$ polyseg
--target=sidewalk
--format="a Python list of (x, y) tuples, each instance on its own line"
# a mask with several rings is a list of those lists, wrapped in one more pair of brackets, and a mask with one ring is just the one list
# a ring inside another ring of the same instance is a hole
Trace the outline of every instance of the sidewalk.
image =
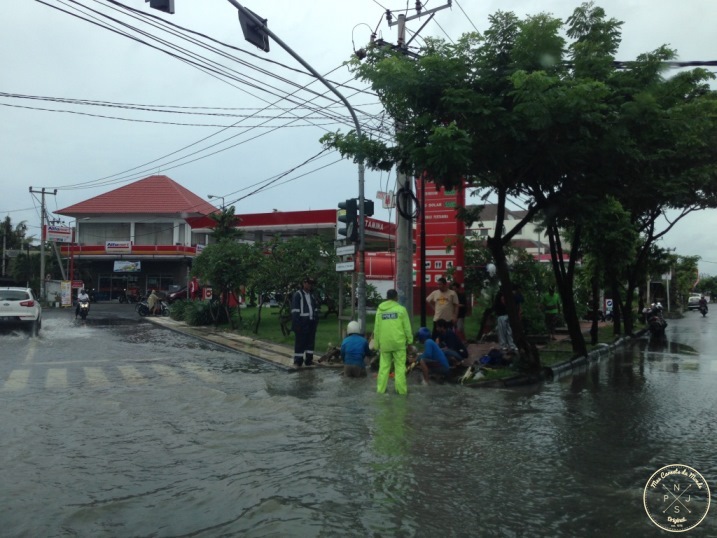
[[(192, 327), (183, 322), (173, 320), (169, 317), (145, 317), (147, 321), (174, 331), (246, 354), (289, 371), (297, 371), (293, 364), (293, 351), (289, 346), (281, 345), (225, 331), (216, 331), (210, 326)], [(488, 353), (491, 349), (500, 347), (497, 342), (481, 342), (468, 344), (467, 348), (470, 359), (478, 359)], [(316, 366), (309, 368), (342, 368), (341, 363), (319, 363), (315, 361)], [(559, 330), (556, 334), (556, 341), (562, 341), (569, 339), (567, 332)], [(590, 322), (582, 323), (583, 332), (590, 330)], [(321, 355), (317, 354), (314, 358), (318, 359)], [(538, 349), (545, 346), (538, 344)]]
[[(297, 371), (293, 364), (293, 349), (288, 346), (280, 345), (225, 331), (216, 331), (210, 326), (202, 326), (196, 327), (190, 326), (183, 322), (173, 320), (169, 317), (151, 317), (143, 318), (159, 326), (236, 351), (244, 353), (258, 359), (279, 367), (288, 371)], [(342, 364), (324, 364), (315, 362), (315, 366), (302, 369), (321, 368), (342, 368)], [(315, 355), (317, 359), (321, 355)]]

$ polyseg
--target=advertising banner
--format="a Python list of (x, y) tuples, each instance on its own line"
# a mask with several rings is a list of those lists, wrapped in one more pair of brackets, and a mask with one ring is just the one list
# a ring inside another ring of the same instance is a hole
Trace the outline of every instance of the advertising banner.
[(60, 296), (61, 294), (61, 307), (68, 307), (72, 306), (71, 281), (62, 281), (60, 289), (61, 289)]
[(45, 228), (45, 237), (47, 241), (57, 242), (62, 243), (72, 243), (72, 228), (66, 226), (48, 225)]
[(137, 273), (141, 271), (141, 262), (139, 261), (115, 260), (114, 263), (114, 272), (131, 273)]
[(131, 253), (132, 249), (132, 245), (131, 241), (107, 241), (105, 247), (106, 253), (111, 254), (127, 254)]

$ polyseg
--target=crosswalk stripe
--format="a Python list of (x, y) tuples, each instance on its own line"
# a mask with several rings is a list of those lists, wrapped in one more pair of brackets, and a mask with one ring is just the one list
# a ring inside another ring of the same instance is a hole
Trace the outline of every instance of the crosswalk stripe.
[(117, 366), (117, 368), (120, 372), (123, 377), (127, 382), (135, 384), (146, 384), (147, 380), (143, 374), (134, 366)]
[(3, 385), (3, 390), (21, 390), (27, 386), (30, 374), (30, 369), (18, 369), (12, 371), (8, 377), (7, 381)]
[(217, 383), (220, 381), (220, 377), (213, 372), (209, 371), (205, 368), (193, 363), (183, 363), (181, 366), (202, 380), (208, 383)]
[(67, 368), (51, 368), (47, 370), (46, 385), (47, 388), (62, 388), (67, 387)]
[[(157, 375), (160, 380), (171, 384), (177, 384), (186, 382), (182, 370), (206, 383), (215, 384), (222, 382), (221, 376), (202, 365), (191, 363), (181, 363), (180, 369), (161, 364), (153, 364), (149, 366)], [(12, 369), (4, 383), (0, 380), (0, 391), (14, 391), (27, 389), (32, 369)], [(44, 386), (48, 389), (67, 388), (69, 384), (69, 375), (72, 368), (47, 368), (45, 372)], [(136, 385), (147, 384), (153, 376), (144, 372), (132, 365), (118, 365), (114, 366), (126, 383)], [(84, 373), (85, 383), (96, 386), (110, 385), (110, 375), (106, 372), (106, 368), (85, 366), (80, 368)]]
[(182, 383), (183, 379), (176, 373), (175, 369), (169, 367), (165, 365), (159, 364), (154, 364), (150, 366), (169, 383)]
[(85, 378), (88, 383), (92, 385), (108, 385), (109, 381), (101, 368), (95, 367), (83, 367)]

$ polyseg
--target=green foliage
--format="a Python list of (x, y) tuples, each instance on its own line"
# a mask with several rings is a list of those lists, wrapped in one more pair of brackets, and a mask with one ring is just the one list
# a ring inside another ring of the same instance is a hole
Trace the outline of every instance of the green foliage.
[(186, 300), (178, 300), (171, 304), (170, 315), (171, 319), (178, 321), (184, 321), (187, 309), (191, 306), (192, 301)]
[(206, 326), (214, 323), (215, 317), (219, 309), (217, 302), (203, 301), (195, 301), (187, 303), (184, 309), (184, 321), (190, 326)]
[(238, 239), (242, 234), (241, 230), (236, 227), (235, 207), (233, 206), (223, 208), (220, 212), (213, 213), (208, 216), (214, 221), (212, 237), (216, 242), (220, 242), (226, 240), (232, 241)]
[(5, 248), (11, 250), (21, 250), (26, 248), (27, 241), (26, 236), (28, 228), (26, 221), (22, 221), (13, 226), (13, 224), (10, 216), (6, 216), (4, 220), (0, 224), (0, 233), (5, 239)]

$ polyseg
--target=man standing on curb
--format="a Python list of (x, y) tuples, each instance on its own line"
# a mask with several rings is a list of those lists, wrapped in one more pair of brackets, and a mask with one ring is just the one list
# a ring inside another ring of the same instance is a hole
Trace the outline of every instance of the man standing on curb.
[(302, 283), (302, 289), (296, 291), (293, 296), (291, 312), (292, 318), (292, 329), (295, 334), (295, 340), (293, 361), (294, 367), (312, 366), (316, 332), (318, 324), (319, 307), (318, 302), (312, 292), (315, 281), (307, 276)]
[(455, 327), (458, 318), (459, 300), (455, 291), (449, 289), (446, 278), (442, 277), (438, 279), (438, 289), (433, 291), (426, 299), (427, 304), (434, 309), (432, 338), (435, 340), (437, 336), (436, 322), (440, 319), (445, 320), (451, 328)]
[(374, 342), (380, 354), (379, 371), (377, 381), (377, 393), (386, 393), (391, 368), (393, 364), (395, 376), (395, 391), (399, 394), (407, 395), (406, 368), (406, 347), (412, 343), (413, 337), (409, 318), (406, 309), (397, 302), (398, 294), (395, 288), (387, 291), (386, 300), (378, 306), (374, 326)]

